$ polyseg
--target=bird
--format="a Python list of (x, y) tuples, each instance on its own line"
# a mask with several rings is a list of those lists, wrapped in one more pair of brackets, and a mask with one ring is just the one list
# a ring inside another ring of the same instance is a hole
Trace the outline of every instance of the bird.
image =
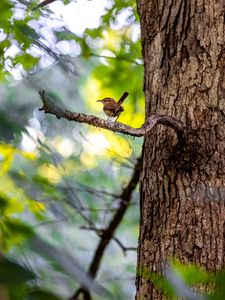
[(109, 116), (108, 120), (111, 117), (117, 117), (115, 121), (116, 122), (120, 115), (124, 110), (122, 104), (129, 94), (128, 92), (124, 92), (118, 101), (118, 103), (115, 99), (108, 97), (104, 98), (100, 100), (97, 100), (97, 102), (101, 102), (103, 105), (103, 110), (105, 113), (105, 114)]

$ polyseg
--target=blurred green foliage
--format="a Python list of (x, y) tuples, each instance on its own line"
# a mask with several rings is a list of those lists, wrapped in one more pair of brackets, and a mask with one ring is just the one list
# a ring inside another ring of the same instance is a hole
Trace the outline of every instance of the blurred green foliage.
[(157, 288), (169, 299), (190, 299), (195, 300), (200, 299), (205, 300), (209, 299), (214, 300), (224, 299), (224, 288), (225, 272), (223, 271), (213, 272), (207, 271), (202, 267), (195, 264), (190, 264), (182, 263), (176, 259), (171, 259), (169, 265), (164, 265), (164, 276), (160, 275), (156, 273), (152, 273), (146, 268), (140, 269), (138, 273), (146, 279), (147, 279), (154, 283)]
[[(129, 138), (107, 132), (101, 129), (94, 129), (49, 117), (45, 117), (37, 111), (41, 105), (38, 95), (38, 89), (47, 89), (53, 100), (65, 107), (79, 111), (104, 116), (101, 108), (95, 100), (108, 96), (119, 98), (124, 91), (129, 91), (129, 98), (124, 102), (125, 112), (121, 114), (120, 121), (134, 126), (140, 126), (144, 123), (143, 68), (138, 18), (135, 0), (111, 0), (100, 18), (99, 25), (93, 29), (87, 28), (79, 34), (75, 34), (63, 18), (54, 16), (51, 5), (35, 10), (38, 1), (14, 0), (0, 0), (1, 17), (0, 24), (0, 169), (0, 285), (0, 299), (26, 300), (63, 299), (68, 298), (81, 283), (75, 275), (84, 272), (88, 267), (99, 239), (93, 228), (105, 228), (111, 219), (118, 206), (119, 195), (128, 182), (137, 158), (141, 154), (142, 140)], [(106, 252), (97, 281), (108, 289), (115, 299), (130, 299), (134, 297), (134, 285), (136, 253), (122, 250), (116, 242), (112, 241)], [(141, 272), (151, 280), (172, 299), (182, 296), (170, 278), (182, 278), (182, 287), (207, 283), (211, 288), (207, 299), (224, 299), (224, 273), (210, 274), (195, 266), (187, 266), (175, 261), (170, 268), (175, 272), (166, 277), (160, 277), (145, 270)], [(116, 234), (123, 245), (137, 246), (138, 226), (138, 191), (135, 191), (126, 217)], [(39, 236), (50, 246), (39, 246), (43, 253), (32, 242), (32, 238)], [(110, 299), (103, 295), (95, 292), (93, 299)], [(70, 5), (72, 1), (64, 0), (64, 5)], [(67, 264), (68, 258), (71, 263), (72, 271)]]
[[(0, 148), (1, 179), (0, 184), (0, 239), (1, 249), (9, 261), (13, 259), (23, 264), (25, 271), (34, 273), (36, 278), (24, 278), (17, 282), (16, 272), (13, 285), (5, 285), (5, 299), (55, 299), (68, 298), (80, 284), (79, 278), (75, 276), (78, 265), (72, 261), (80, 260), (79, 275), (87, 269), (99, 237), (89, 227), (106, 227), (118, 205), (118, 196), (128, 180), (137, 158), (140, 154), (142, 141), (114, 135), (103, 130), (89, 129), (77, 124), (76, 129), (65, 121), (58, 122), (53, 118), (44, 118), (37, 110), (41, 105), (38, 95), (38, 89), (47, 89), (53, 100), (71, 109), (96, 114), (101, 114), (102, 109), (95, 101), (106, 94), (118, 99), (126, 89), (130, 95), (126, 105), (126, 113), (120, 120), (138, 126), (144, 122), (144, 100), (142, 92), (143, 68), (138, 34), (133, 38), (133, 31), (139, 32), (135, 1), (111, 2), (101, 17), (101, 22), (96, 29), (87, 29), (79, 35), (73, 33), (65, 23), (55, 17), (49, 6), (34, 11), (31, 9), (37, 5), (36, 1), (8, 1), (1, 1), (0, 37), (1, 41), (0, 77), (2, 84), (0, 88), (1, 99)], [(124, 279), (127, 285), (126, 290), (117, 279), (110, 281), (118, 272), (118, 266), (130, 277), (134, 278), (135, 254), (130, 254), (124, 259), (123, 252), (113, 241), (104, 260), (105, 267), (99, 275), (99, 280), (118, 299), (130, 298), (134, 291), (133, 279)], [(120, 228), (119, 235), (125, 244), (136, 243), (138, 231), (137, 226), (138, 211), (130, 209), (127, 215), (127, 220)], [(44, 246), (43, 251), (33, 244), (31, 237), (40, 236), (52, 247)], [(117, 16), (128, 11), (126, 23), (117, 28)], [(77, 55), (69, 57), (63, 49), (72, 45), (77, 49)], [(113, 265), (107, 263), (108, 254), (115, 259)], [(132, 206), (136, 206), (138, 193), (135, 193)], [(96, 292), (96, 299), (109, 298)], [(72, 271), (68, 267), (66, 261), (70, 256)], [(58, 249), (64, 254), (57, 257)], [(69, 5), (70, 1), (64, 1), (64, 5)], [(110, 280), (104, 281), (106, 275)]]

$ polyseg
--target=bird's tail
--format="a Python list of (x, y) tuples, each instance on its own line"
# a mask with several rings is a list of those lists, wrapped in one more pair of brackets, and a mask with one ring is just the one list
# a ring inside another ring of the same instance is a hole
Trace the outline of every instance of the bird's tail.
[(128, 92), (124, 92), (123, 94), (118, 101), (118, 105), (121, 106), (121, 105), (125, 99), (126, 99), (129, 94)]

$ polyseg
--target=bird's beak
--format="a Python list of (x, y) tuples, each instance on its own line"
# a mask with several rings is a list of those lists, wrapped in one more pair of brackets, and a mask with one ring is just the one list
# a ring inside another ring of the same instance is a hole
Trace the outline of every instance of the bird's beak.
[(104, 100), (98, 100), (95, 102), (102, 102)]

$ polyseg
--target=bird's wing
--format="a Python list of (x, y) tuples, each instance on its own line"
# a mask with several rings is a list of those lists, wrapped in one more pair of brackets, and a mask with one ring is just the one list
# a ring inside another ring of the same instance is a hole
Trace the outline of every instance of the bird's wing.
[(118, 107), (116, 106), (114, 106), (110, 104), (105, 104), (104, 107), (104, 111), (110, 111), (112, 115), (116, 113), (118, 109)]

